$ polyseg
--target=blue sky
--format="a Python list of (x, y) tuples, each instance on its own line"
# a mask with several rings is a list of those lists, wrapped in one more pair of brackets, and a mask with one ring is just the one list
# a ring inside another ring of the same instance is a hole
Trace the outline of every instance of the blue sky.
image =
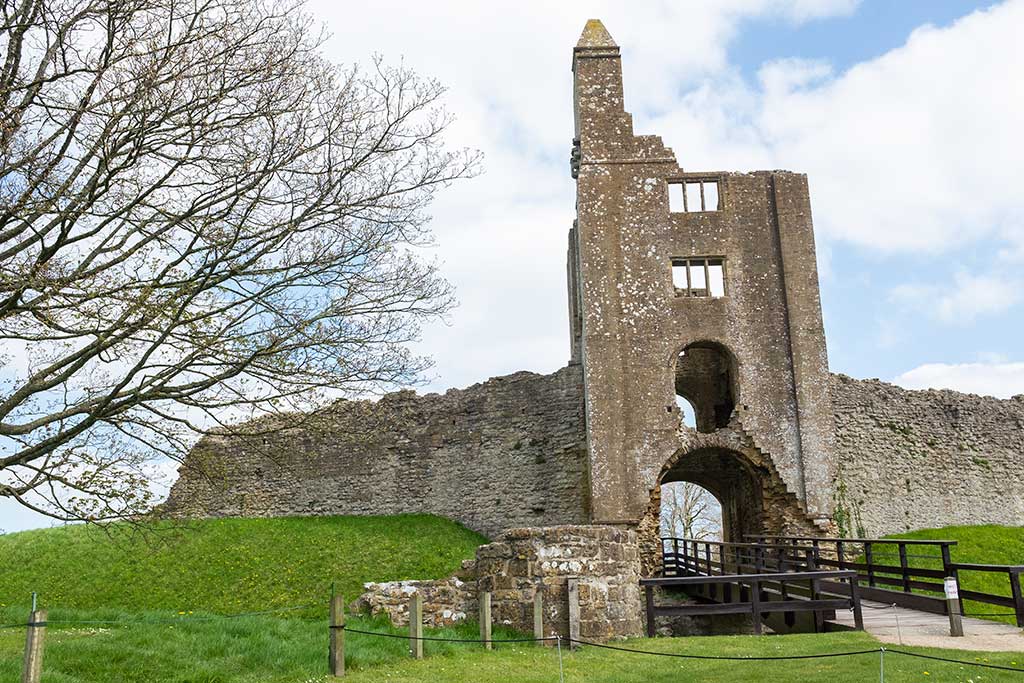
[[(569, 356), (564, 242), (573, 218), (574, 187), (567, 168), (572, 128), (570, 53), (587, 18), (601, 18), (622, 48), (627, 110), (633, 114), (635, 133), (661, 135), (687, 170), (751, 170), (781, 168), (808, 173), (819, 254), (822, 298), (831, 368), (858, 377), (876, 377), (912, 388), (944, 387), (1005, 397), (1024, 392), (1024, 194), (1018, 184), (1024, 176), (1024, 91), (1019, 82), (1024, 69), (1024, 0), (990, 3), (943, 0), (750, 0), (617, 2), (405, 2), (381, 0), (373, 4), (310, 0), (308, 9), (332, 33), (323, 50), (338, 64), (367, 63), (374, 52), (393, 64), (399, 60), (448, 86), (447, 107), (457, 118), (448, 141), (483, 150), (485, 174), (442, 191), (433, 209), (437, 257), (462, 302), (445, 323), (426, 328), (418, 350), (435, 358), (436, 366), (422, 390), (442, 391), (520, 370), (550, 372), (565, 364)], [(45, 520), (0, 502), (0, 528), (8, 531), (46, 524)]]

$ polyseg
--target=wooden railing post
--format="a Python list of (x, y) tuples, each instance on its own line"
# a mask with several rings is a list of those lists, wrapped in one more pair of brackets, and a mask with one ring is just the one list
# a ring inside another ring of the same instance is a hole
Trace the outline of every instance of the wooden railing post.
[(899, 543), (898, 548), (900, 564), (902, 576), (903, 588), (903, 592), (910, 593), (911, 589), (907, 554), (906, 543)]
[(1017, 625), (1019, 627), (1024, 628), (1024, 595), (1022, 595), (1021, 580), (1021, 571), (1019, 568), (1008, 572), (1011, 586), (1011, 594), (1013, 599)]
[(345, 675), (344, 658), (344, 630), (345, 622), (343, 598), (339, 595), (333, 595), (330, 604), (329, 663), (329, 673), (333, 676), (339, 677)]
[(753, 630), (756, 635), (762, 634), (762, 629), (760, 603), (760, 586), (758, 581), (755, 577), (751, 582), (750, 591), (750, 599), (753, 618)]
[(672, 538), (673, 552), (673, 569), (677, 576), (680, 574), (679, 567), (679, 554), (678, 539), (674, 537)]
[(836, 547), (836, 551), (838, 566), (836, 567), (840, 570), (845, 570), (845, 561), (844, 542), (841, 540), (837, 540), (835, 543)]
[(546, 644), (543, 623), (543, 598), (540, 586), (535, 589), (533, 604), (533, 622), (534, 636), (537, 640), (537, 645), (542, 645)]
[(949, 619), (950, 629), (950, 635), (954, 637), (963, 637), (964, 635), (959, 598), (958, 583), (956, 578), (948, 575), (944, 580), (944, 590), (946, 601), (946, 607)]
[(570, 647), (573, 650), (579, 646), (580, 632), (580, 610), (578, 577), (569, 577), (567, 581), (569, 631)]
[(40, 683), (47, 616), (47, 610), (33, 610), (30, 614), (29, 623), (27, 629), (22, 675), (21, 679), (22, 683)]
[(873, 560), (872, 543), (868, 542), (863, 543), (865, 556), (865, 561), (867, 565), (868, 579), (869, 586), (875, 587), (876, 583), (875, 578), (875, 572)]
[(645, 594), (646, 628), (647, 637), (653, 638), (655, 635), (655, 618), (654, 609), (653, 586), (649, 585), (644, 585)]
[[(940, 549), (943, 565), (943, 569), (945, 576), (951, 577), (955, 579), (959, 582), (958, 570), (952, 566), (950, 547), (951, 546), (947, 543), (940, 544)], [(960, 612), (963, 613), (963, 601), (961, 597), (959, 601)]]
[(485, 649), (492, 650), (492, 627), (491, 604), (491, 592), (484, 591), (479, 594), (479, 609), (480, 631), (481, 640), (484, 642)]
[[(825, 631), (824, 622), (825, 620), (823, 612), (818, 609), (813, 612), (814, 617), (815, 633), (822, 633)], [(810, 599), (813, 601), (820, 599), (820, 580), (813, 579), (809, 581)], [(817, 572), (817, 566), (814, 555), (809, 551), (806, 558), (808, 572)]]
[(859, 591), (859, 580), (856, 570), (850, 578), (850, 593), (855, 625), (855, 629), (863, 631), (864, 627), (862, 610)]
[(418, 590), (410, 596), (409, 614), (410, 640), (409, 644), (411, 656), (416, 659), (423, 659), (423, 633), (422, 596)]

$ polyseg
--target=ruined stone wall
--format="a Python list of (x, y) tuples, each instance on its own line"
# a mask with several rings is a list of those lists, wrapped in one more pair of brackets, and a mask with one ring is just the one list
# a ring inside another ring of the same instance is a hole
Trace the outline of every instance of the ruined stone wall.
[(446, 516), (490, 537), (509, 527), (589, 522), (583, 425), (581, 373), (578, 366), (570, 366), (546, 376), (521, 371), (461, 390), (419, 396), (410, 391), (386, 395), (379, 402), (345, 401), (281, 429), (270, 419), (249, 424), (250, 435), (203, 439), (187, 460), (164, 508), (168, 513), (189, 516), (255, 516), (429, 513)]
[(535, 596), (540, 591), (542, 600), (544, 636), (568, 636), (568, 578), (577, 578), (581, 639), (602, 641), (641, 635), (640, 556), (636, 533), (610, 527), (582, 525), (566, 525), (540, 528), (517, 528), (506, 531), (495, 542), (478, 547), (475, 560), (465, 562), (457, 576), (433, 581), (409, 581), (365, 584), (366, 591), (352, 606), (353, 610), (387, 615), (395, 625), (408, 625), (410, 596), (418, 591), (423, 597), (424, 623), (430, 626), (442, 626), (478, 618), (479, 592), (491, 592), (492, 623), (524, 632), (533, 631)]
[[(343, 402), (302, 424), (251, 437), (205, 439), (185, 463), (166, 507), (170, 512), (189, 516), (432, 513), (456, 520), (491, 537), (510, 527), (583, 523), (589, 521), (580, 367), (570, 366), (548, 376), (519, 373), (441, 395), (392, 394), (377, 402)], [(835, 500), (838, 520), (849, 535), (875, 535), (950, 524), (993, 523), (1024, 525), (1024, 397), (1002, 400), (944, 391), (908, 391), (882, 382), (831, 376), (839, 477), (825, 492)], [(735, 426), (706, 435), (687, 429), (682, 439), (687, 455), (714, 450), (743, 456), (760, 487), (756, 524), (767, 533), (812, 533), (794, 495), (783, 484), (771, 459), (739, 429), (746, 412), (738, 409)], [(715, 481), (702, 481), (685, 456), (661, 463), (666, 479), (688, 477), (713, 488)], [(657, 545), (657, 520), (649, 506), (640, 529), (644, 547)]]
[(989, 523), (1024, 526), (1024, 396), (1004, 400), (943, 390), (911, 391), (875, 380), (858, 380), (842, 375), (832, 375), (832, 386), (839, 468), (835, 490), (837, 520), (849, 535), (870, 536), (949, 525)]

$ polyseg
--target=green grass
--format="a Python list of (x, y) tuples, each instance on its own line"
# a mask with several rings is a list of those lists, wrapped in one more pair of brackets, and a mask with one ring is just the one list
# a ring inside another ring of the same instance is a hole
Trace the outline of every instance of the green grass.
[[(994, 525), (979, 525), (975, 526), (953, 526), (921, 530), (886, 537), (913, 539), (955, 540), (958, 544), (951, 549), (951, 558), (954, 563), (1001, 564), (1017, 565), (1024, 564), (1024, 527), (1009, 527)], [(961, 589), (1010, 596), (1010, 584), (1006, 573), (963, 571), (958, 574)], [(942, 563), (937, 548), (919, 549), (909, 545), (908, 553), (935, 553), (933, 558), (913, 557), (908, 562), (911, 566), (923, 568), (942, 569)], [(966, 600), (963, 608), (966, 613), (984, 614), (1013, 612), (1012, 608)], [(1009, 623), (1016, 623), (1014, 617), (984, 617)], [(877, 557), (876, 561), (890, 563), (893, 557)], [(898, 559), (891, 563), (898, 564)]]
[(229, 614), (313, 603), (326, 606), (332, 581), (347, 601), (357, 598), (365, 581), (438, 578), (452, 574), (487, 539), (448, 520), (428, 515), (404, 515), (387, 517), (301, 517), (266, 519), (217, 519), (188, 522), (184, 527), (161, 522), (142, 534), (125, 525), (103, 529), (80, 525), (0, 535), (0, 609), (15, 608), (20, 620), (27, 611), (31, 592), (39, 592), (40, 606), (55, 609), (120, 609), (129, 611), (198, 612)]
[[(95, 681), (189, 683), (307, 683), (331, 680), (326, 673), (326, 621), (254, 617), (200, 621), (195, 617), (177, 624), (148, 623), (117, 627), (97, 625), (68, 629), (54, 625), (48, 628), (43, 683), (91, 683)], [(478, 645), (426, 642), (424, 661), (408, 660), (405, 638), (377, 638), (349, 632), (346, 637), (346, 679), (352, 683), (473, 682), (558, 682), (559, 662), (557, 649), (520, 644), (498, 644), (493, 652), (485, 652)], [(575, 652), (562, 651), (566, 683), (627, 683), (824, 681), (829, 683), (878, 680), (879, 657), (877, 653), (835, 658), (771, 662), (684, 660), (583, 647)], [(863, 632), (812, 635), (634, 639), (616, 645), (659, 652), (742, 657), (824, 653), (876, 649), (880, 644)], [(888, 683), (930, 681), (1021, 682), (1023, 674), (910, 658), (889, 653), (884, 664)], [(23, 630), (0, 631), (0, 681), (18, 681)], [(987, 653), (905, 648), (910, 651), (1015, 667), (1024, 664), (1024, 653)], [(131, 621), (160, 616), (81, 611), (53, 615), (60, 618), (115, 617)], [(349, 619), (351, 627), (402, 634), (381, 620)], [(471, 638), (477, 634), (472, 624), (426, 634), (431, 636)], [(498, 630), (495, 638), (511, 636)]]

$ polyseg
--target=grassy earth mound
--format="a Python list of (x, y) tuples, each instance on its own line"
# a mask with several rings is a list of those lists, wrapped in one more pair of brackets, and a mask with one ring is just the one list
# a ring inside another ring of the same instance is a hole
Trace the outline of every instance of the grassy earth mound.
[[(954, 540), (958, 543), (951, 548), (951, 560), (956, 563), (1019, 565), (1024, 564), (1024, 527), (1011, 527), (995, 525), (974, 525), (970, 526), (951, 526), (920, 530), (885, 537), (925, 540)], [(970, 571), (960, 571), (959, 582), (962, 589), (1006, 596), (1011, 596), (1010, 581), (1005, 573)], [(1011, 608), (965, 600), (964, 610), (968, 614), (999, 614), (1012, 612)], [(937, 557), (911, 557), (907, 563), (915, 567), (937, 569), (942, 569), (941, 558)], [(1016, 623), (1013, 617), (997, 617), (985, 616), (984, 618), (1012, 623)], [(928, 552), (937, 554), (937, 549), (929, 548)]]
[(27, 608), (31, 592), (38, 591), (42, 607), (65, 609), (120, 609), (134, 612), (157, 611), (231, 614), (309, 604), (326, 605), (332, 584), (349, 601), (359, 596), (365, 581), (439, 578), (453, 573), (487, 539), (451, 521), (430, 515), (402, 515), (382, 517), (331, 516), (254, 519), (231, 518), (159, 523), (141, 531), (126, 525), (113, 525), (104, 529), (79, 525), (0, 535), (0, 608)]

